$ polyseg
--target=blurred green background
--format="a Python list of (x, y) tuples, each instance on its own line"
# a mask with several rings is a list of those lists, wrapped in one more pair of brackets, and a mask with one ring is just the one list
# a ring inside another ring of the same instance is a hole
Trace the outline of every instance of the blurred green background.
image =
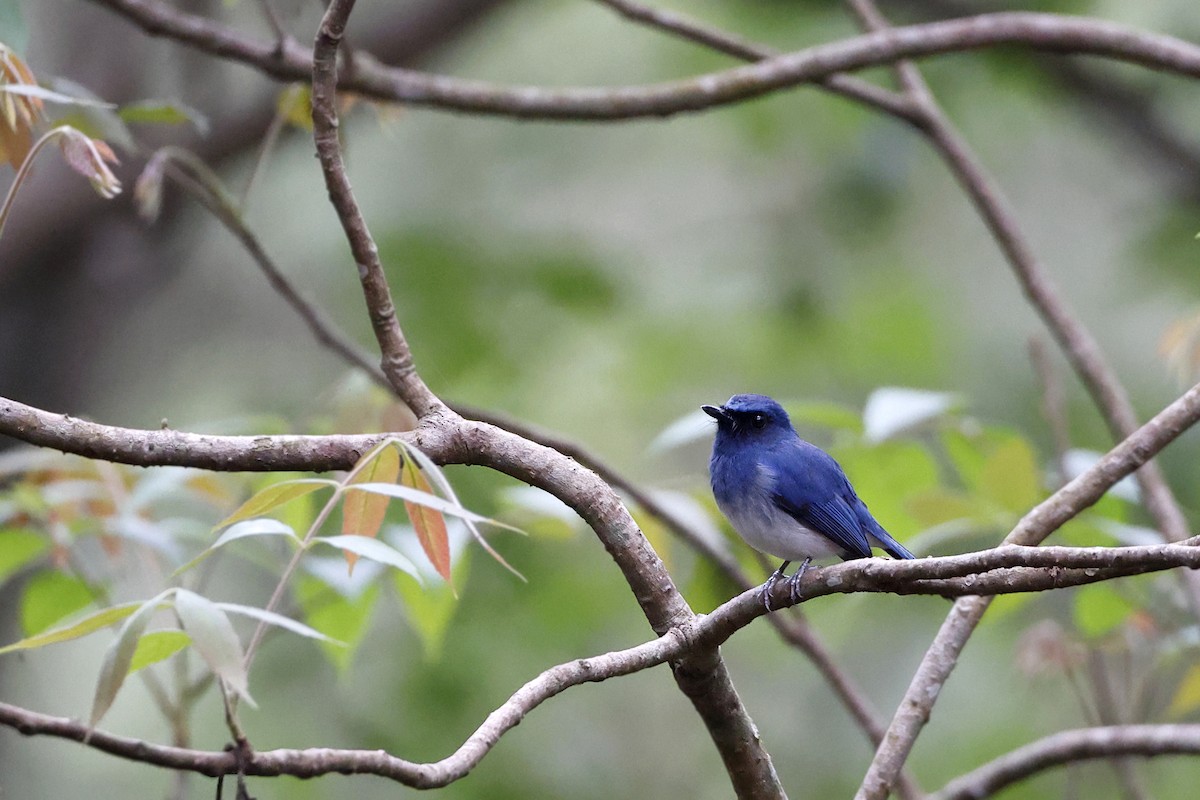
[[(950, 428), (1002, 430), (1026, 443), (1048, 489), (1054, 453), (1027, 347), (1045, 333), (985, 229), (933, 151), (907, 126), (809, 88), (698, 115), (614, 125), (521, 122), (358, 104), (344, 119), (349, 172), (388, 269), (399, 313), (424, 378), (441, 396), (511, 415), (574, 438), (641, 484), (706, 497), (706, 440), (661, 451), (646, 446), (680, 416), (739, 391), (762, 392), (796, 403), (834, 403), (857, 415), (874, 389), (894, 385), (957, 394)], [(153, 228), (137, 220), (128, 193), (107, 206), (50, 160), (41, 165), (0, 243), (0, 391), (14, 399), (120, 426), (230, 432), (326, 430), (346, 407), (346, 366), (319, 347), (222, 228), (177, 191)], [(1195, 316), (1200, 151), (1195, 83), (1095, 61), (1048, 60), (1009, 50), (942, 57), (922, 64), (935, 93), (1011, 199), (1023, 229), (1067, 300), (1100, 341), (1146, 419), (1190, 383), (1158, 351), (1169, 325)], [(308, 640), (271, 638), (250, 681), (261, 708), (243, 717), (255, 747), (378, 747), (414, 761), (443, 758), (522, 683), (553, 664), (642, 642), (650, 633), (617, 570), (589, 531), (532, 525), (533, 535), (492, 540), (530, 582), (524, 585), (475, 549), (439, 653), (432, 658), (393, 582), (383, 579), (358, 652), (340, 671)], [(664, 669), (567, 691), (535, 711), (468, 778), (437, 793), (448, 798), (729, 797), (729, 781), (696, 715)], [(348, 41), (386, 49), (427, 14), (462, 14), (390, 60), (458, 76), (551, 86), (640, 84), (724, 68), (733, 61), (623, 21), (597, 3), (579, 2), (360, 3)], [(278, 87), (247, 67), (225, 66), (139, 31), (86, 1), (16, 2), (29, 38), (17, 46), (40, 76), (66, 78), (116, 102), (177, 98), (210, 119), (207, 137), (187, 126), (134, 128), (147, 144), (181, 140), (205, 155), (234, 189), (246, 185)], [(1045, 618), (1073, 624), (1072, 595), (1063, 592), (995, 613), (969, 645), (909, 763), (927, 789), (1032, 738), (1087, 722), (1062, 673), (1032, 678), (1015, 664), (1018, 639)], [(792, 798), (850, 797), (873, 751), (809, 664), (759, 621), (723, 647), (734, 679)], [(372, 344), (355, 274), (304, 131), (286, 130), (255, 191), (247, 219), (284, 270), (365, 346)], [(947, 608), (936, 598), (826, 597), (803, 608), (840, 663), (889, 717)], [(0, 794), (10, 798), (166, 796), (171, 775), (58, 741), (25, 738), (0, 729)], [(86, 717), (105, 636), (0, 659), (0, 698), (48, 713)], [(704, 2), (688, 4), (687, 13), (787, 51), (852, 35), (856, 27), (837, 2)], [(916, 462), (864, 444), (856, 433), (801, 419), (801, 434), (835, 450), (882, 522), (910, 541), (923, 530), (920, 513), (890, 522), (875, 503), (911, 509), (903, 479)], [(1196, 40), (1200, 25), (1190, 1), (1132, 3), (1038, 2), (1036, 9), (1090, 14)], [(411, 791), (369, 776), (251, 781), (255, 797), (394, 797)], [(1037, 778), (1004, 798), (1060, 796), (1069, 775), (1078, 797), (1121, 797), (1109, 767), (1099, 764)], [(228, 557), (206, 589), (209, 596), (262, 604), (278, 573)], [(130, 681), (103, 727), (159, 742), (169, 737), (137, 681)], [(503, 494), (514, 482), (473, 468), (447, 470), (469, 507), (520, 521)], [(698, 611), (733, 594), (678, 546), (654, 540)], [(1106, 430), (1058, 354), (1050, 362), (1066, 385), (1073, 446), (1106, 450)], [(1178, 758), (1139, 769), (1154, 798), (1191, 797), (1200, 765)], [(1189, 512), (1197, 505), (1196, 439), (1190, 434), (1163, 456), (1170, 481)], [(266, 37), (256, 3), (187, 3)], [(209, 697), (195, 723), (194, 746), (219, 749), (226, 738), (218, 703)], [(1103, 660), (1141, 657), (1125, 622), (1090, 643)], [(301, 41), (315, 30), (317, 3), (273, 2)], [(0, 588), (0, 632), (15, 640), (22, 583)], [(959, 540), (924, 539), (939, 552), (999, 541), (999, 521)], [(899, 23), (934, 18), (953, 6), (884, 3)], [(915, 434), (920, 463), (938, 461), (938, 438)], [(127, 153), (120, 175), (130, 188), (144, 156)], [(151, 590), (125, 574), (119, 592), (141, 598)], [(211, 783), (193, 778), (189, 797), (211, 796)], [(1180, 674), (1196, 657), (1186, 647), (1171, 665)], [(1133, 506), (1117, 514), (1132, 525), (1146, 521)], [(1174, 718), (1196, 720), (1197, 708), (1182, 706)]]

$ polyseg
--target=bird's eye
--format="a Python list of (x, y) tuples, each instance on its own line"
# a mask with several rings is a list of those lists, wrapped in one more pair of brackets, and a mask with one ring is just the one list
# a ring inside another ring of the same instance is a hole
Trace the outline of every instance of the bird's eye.
[(763, 428), (766, 422), (766, 417), (762, 414), (755, 414), (752, 418), (752, 424), (754, 428), (759, 429)]

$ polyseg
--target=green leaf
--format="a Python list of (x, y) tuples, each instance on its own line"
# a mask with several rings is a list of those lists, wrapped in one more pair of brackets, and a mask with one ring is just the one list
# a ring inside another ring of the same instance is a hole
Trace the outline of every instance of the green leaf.
[(390, 546), (376, 539), (352, 535), (341, 535), (326, 537), (315, 537), (313, 541), (340, 548), (377, 562), (394, 567), (410, 575), (420, 583), (421, 579), (416, 568), (408, 558)]
[[(395, 574), (394, 585), (403, 602), (406, 617), (420, 638), (426, 659), (432, 663), (440, 658), (445, 636), (459, 603), (450, 583), (425, 588), (405, 574)], [(459, 559), (458, 570), (460, 583), (463, 577), (462, 572), (467, 559)]]
[(206, 134), (209, 127), (207, 119), (202, 113), (191, 107), (177, 101), (146, 100), (122, 106), (117, 112), (118, 116), (127, 123), (143, 123), (176, 125), (190, 122), (200, 134)]
[(134, 613), (143, 604), (137, 601), (99, 610), (72, 624), (41, 633), (0, 648), (0, 654), (14, 651), (34, 649), (79, 638), (116, 623)]
[(1083, 636), (1093, 638), (1100, 637), (1112, 631), (1121, 625), (1136, 608), (1134, 604), (1106, 583), (1083, 586), (1076, 590), (1074, 597), (1073, 615), (1076, 627)]
[(979, 473), (979, 489), (982, 494), (1005, 510), (1018, 514), (1026, 512), (1040, 501), (1043, 495), (1039, 470), (1033, 450), (1025, 440), (1014, 437), (994, 449), (985, 460)]
[(379, 583), (373, 583), (357, 597), (347, 597), (339, 593), (318, 578), (302, 575), (296, 586), (296, 595), (306, 621), (315, 629), (345, 644), (340, 646), (322, 642), (321, 649), (339, 671), (343, 671), (349, 667), (358, 648), (368, 632), (371, 614), (379, 597)]
[(333, 481), (321, 479), (298, 479), (270, 485), (253, 495), (234, 512), (215, 526), (216, 531), (240, 521), (261, 516), (267, 512), (294, 499), (301, 497), (323, 488), (336, 488), (337, 484)]
[(184, 631), (166, 629), (144, 634), (138, 641), (128, 670), (130, 674), (134, 673), (143, 668), (164, 660), (191, 644), (191, 639)]
[(256, 705), (249, 694), (242, 647), (235, 631), (227, 616), (215, 603), (200, 595), (180, 588), (175, 595), (175, 608), (185, 631), (189, 634), (197, 650), (215, 675), (252, 706)]
[(91, 727), (95, 726), (110, 707), (129, 672), (139, 640), (156, 610), (175, 590), (169, 589), (139, 605), (119, 629), (117, 636), (106, 650), (97, 681), (89, 723)]
[(4, 583), (11, 576), (25, 566), (40, 557), (50, 546), (46, 538), (34, 532), (20, 529), (2, 529), (0, 533), (0, 584)]
[(94, 600), (94, 595), (85, 582), (75, 577), (53, 570), (47, 570), (36, 575), (29, 581), (24, 590), (21, 603), (21, 621), (24, 634), (30, 636), (45, 630), (57, 622), (91, 604)]
[(280, 627), (303, 636), (330, 643), (344, 646), (343, 643), (329, 637), (319, 631), (290, 618), (262, 608), (248, 606), (232, 603), (220, 602), (215, 605), (223, 611), (251, 617), (275, 626)]
[(255, 536), (278, 535), (287, 536), (299, 544), (300, 540), (291, 527), (277, 520), (269, 518), (256, 518), (235, 523), (223, 532), (215, 542), (190, 561), (177, 569), (174, 574), (177, 575), (190, 569), (208, 557), (217, 549), (234, 540)]

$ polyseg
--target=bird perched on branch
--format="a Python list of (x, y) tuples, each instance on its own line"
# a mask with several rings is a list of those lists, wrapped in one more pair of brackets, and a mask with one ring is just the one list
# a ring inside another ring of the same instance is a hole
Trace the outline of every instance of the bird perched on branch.
[(769, 396), (739, 393), (721, 406), (703, 405), (702, 410), (718, 422), (710, 464), (711, 485), (718, 505), (741, 537), (758, 550), (785, 560), (763, 586), (762, 597), (769, 612), (771, 590), (792, 561), (803, 562), (788, 582), (792, 604), (798, 600), (798, 583), (812, 559), (837, 555), (844, 560), (871, 557), (873, 545), (881, 548), (895, 559), (914, 559), (914, 555), (893, 539), (873, 517), (864, 503), (859, 499), (839, 464), (823, 450), (799, 437), (784, 409)]

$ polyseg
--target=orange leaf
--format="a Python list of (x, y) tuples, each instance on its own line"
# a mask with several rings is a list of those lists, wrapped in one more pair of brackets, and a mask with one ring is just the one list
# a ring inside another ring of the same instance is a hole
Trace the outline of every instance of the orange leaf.
[[(383, 522), (389, 500), (388, 496), (362, 491), (347, 491), (343, 507), (343, 519), (342, 532), (346, 535), (360, 535), (373, 538), (377, 536)], [(400, 456), (395, 446), (386, 446), (371, 456), (371, 461), (356, 473), (349, 485), (356, 483), (395, 483), (400, 472)], [(344, 550), (348, 568), (352, 571), (358, 555)]]
[[(426, 506), (405, 501), (406, 510), (416, 532), (419, 541), (428, 559), (438, 573), (452, 588), (448, 534), (444, 518), (440, 512)], [(401, 485), (429, 493), (433, 493), (430, 484), (414, 461), (405, 457), (400, 480)]]

